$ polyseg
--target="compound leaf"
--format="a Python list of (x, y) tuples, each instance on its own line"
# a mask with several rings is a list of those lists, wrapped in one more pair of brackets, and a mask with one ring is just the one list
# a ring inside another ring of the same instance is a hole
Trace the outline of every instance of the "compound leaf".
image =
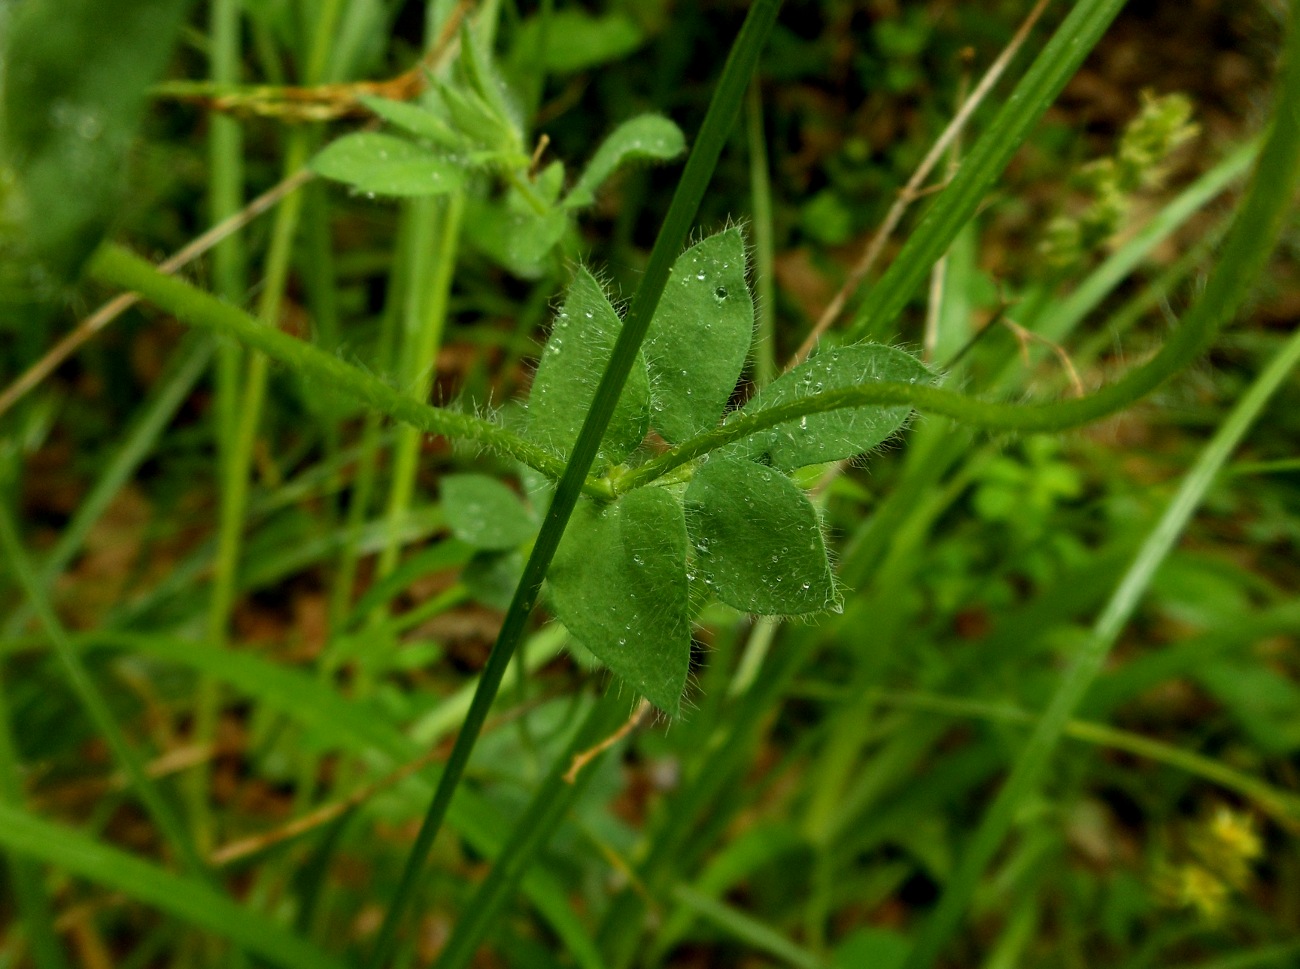
[[(622, 324), (595, 278), (586, 269), (578, 268), (539, 363), (530, 395), (528, 431), (532, 439), (565, 455), (573, 445), (591, 404)], [(596, 459), (602, 465), (621, 461), (643, 441), (648, 427), (649, 387), (644, 361), (639, 355), (618, 400)]]
[(745, 279), (746, 260), (741, 229), (733, 227), (706, 239), (684, 252), (676, 261), (647, 335), (645, 353), (651, 381), (652, 425), (667, 441), (677, 443), (715, 427), (739, 378), (752, 340), (753, 304)]
[(715, 454), (696, 469), (685, 496), (686, 517), (696, 554), (695, 565), (708, 588), (722, 601), (744, 611), (770, 615), (815, 613), (827, 609), (835, 599), (834, 583), (817, 513), (803, 491), (782, 472), (736, 456)]
[(629, 162), (638, 160), (665, 161), (677, 157), (685, 150), (685, 139), (679, 127), (668, 119), (658, 115), (648, 114), (630, 119), (619, 126), (602, 142), (578, 181), (565, 199), (564, 206), (578, 209), (595, 203), (595, 190), (620, 167)]
[(318, 174), (350, 185), (366, 194), (406, 197), (432, 196), (449, 193), (461, 188), (464, 182), (464, 170), (456, 162), (428, 151), (405, 139), (381, 133), (359, 132), (341, 137), (330, 144), (312, 160), (311, 166)]
[[(740, 452), (785, 470), (853, 457), (883, 442), (903, 425), (910, 413), (910, 407), (869, 405), (808, 415), (798, 420), (779, 424), (741, 441)], [(843, 389), (877, 381), (913, 383), (930, 381), (933, 375), (918, 359), (901, 350), (878, 344), (856, 344), (820, 353), (764, 388), (738, 413), (747, 415), (826, 391)]]
[(687, 534), (682, 506), (673, 496), (660, 488), (642, 488), (604, 506), (584, 498), (577, 507), (548, 573), (555, 614), (575, 637), (616, 674), (667, 714), (677, 715), (688, 672), (690, 648), (689, 600), (686, 575)]
[(477, 549), (490, 550), (514, 549), (532, 537), (536, 530), (536, 523), (517, 495), (503, 483), (493, 478), (478, 474), (458, 474), (443, 477), (441, 483), (442, 503), (447, 522), (456, 538)]

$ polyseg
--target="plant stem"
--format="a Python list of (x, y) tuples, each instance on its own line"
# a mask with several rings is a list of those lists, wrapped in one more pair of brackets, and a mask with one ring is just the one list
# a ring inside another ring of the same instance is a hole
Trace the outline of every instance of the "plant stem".
[[(99, 281), (139, 292), (145, 299), (175, 315), (181, 322), (237, 339), (321, 387), (330, 388), (358, 400), (385, 415), (429, 433), (473, 441), (517, 459), (554, 478), (559, 476), (564, 466), (549, 452), (486, 420), (417, 402), (378, 378), (280, 330), (264, 326), (248, 314), (183, 281), (163, 275), (153, 265), (117, 245), (105, 245), (92, 258), (88, 271)], [(599, 497), (613, 497), (608, 488), (589, 482), (586, 492)]]
[(579, 496), (623, 386), (635, 360), (675, 260), (683, 246), (728, 134), (733, 126), (760, 53), (780, 7), (780, 0), (755, 0), (732, 49), (660, 231), (589, 410), (560, 479), (551, 504), (484, 669), (479, 686), (413, 846), (368, 965), (377, 969), (389, 960), (401, 919), (511, 658), (521, 638), (545, 576)]
[(762, 388), (777, 375), (776, 357), (778, 352), (775, 333), (774, 242), (772, 192), (764, 131), (763, 104), (760, 81), (756, 78), (750, 86), (746, 111), (746, 128), (748, 147), (752, 205), (752, 233), (754, 245), (754, 259), (753, 272), (757, 321), (754, 360), (754, 381), (757, 388)]

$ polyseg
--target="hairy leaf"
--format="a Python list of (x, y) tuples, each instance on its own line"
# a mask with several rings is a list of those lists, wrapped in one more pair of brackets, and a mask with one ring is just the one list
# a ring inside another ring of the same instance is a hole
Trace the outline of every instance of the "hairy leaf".
[(602, 505), (587, 499), (580, 502), (556, 554), (548, 576), (556, 615), (577, 639), (627, 683), (665, 712), (676, 716), (688, 673), (690, 646), (690, 628), (686, 565), (687, 538), (682, 506), (673, 496), (659, 488), (646, 488), (629, 493), (614, 503)]
[[(576, 272), (540, 361), (529, 398), (529, 436), (565, 455), (575, 442), (611, 353), (622, 323), (594, 277), (584, 268)], [(643, 441), (648, 426), (649, 386), (644, 363), (639, 356), (620, 395), (596, 460), (604, 464), (621, 461)]]
[(447, 158), (437, 155), (405, 139), (380, 133), (358, 132), (335, 140), (314, 158), (310, 167), (323, 176), (347, 183), (363, 193), (392, 196), (413, 197), (440, 195), (459, 190), (465, 181), (462, 166)]
[(733, 227), (706, 239), (686, 251), (676, 261), (647, 336), (644, 350), (650, 375), (652, 405), (651, 424), (667, 441), (677, 443), (715, 427), (739, 378), (752, 340), (753, 304), (746, 282), (744, 241), (740, 229)]
[(835, 599), (834, 583), (817, 513), (803, 491), (784, 473), (739, 457), (715, 454), (697, 468), (686, 493), (685, 506), (690, 535), (696, 553), (695, 566), (707, 587), (723, 602), (745, 611), (769, 615), (816, 613), (829, 607)]
[[(853, 457), (881, 443), (900, 428), (910, 414), (910, 406), (881, 406), (873, 405), (811, 414), (798, 420), (780, 424), (738, 442), (740, 451), (749, 456), (786, 470), (813, 464)], [(904, 351), (878, 344), (857, 344), (820, 353), (783, 376), (758, 393), (739, 413), (747, 415), (826, 391), (847, 388), (875, 381), (928, 383), (933, 375), (919, 360)]]
[(441, 480), (442, 503), (448, 525), (458, 539), (478, 549), (491, 550), (513, 549), (530, 539), (536, 531), (536, 523), (517, 495), (508, 486), (493, 478), (478, 474), (445, 475)]
[(685, 150), (685, 139), (680, 129), (671, 121), (659, 115), (646, 114), (633, 118), (617, 127), (601, 144), (565, 200), (565, 207), (580, 208), (594, 203), (596, 189), (620, 167), (634, 160), (665, 161), (677, 157)]

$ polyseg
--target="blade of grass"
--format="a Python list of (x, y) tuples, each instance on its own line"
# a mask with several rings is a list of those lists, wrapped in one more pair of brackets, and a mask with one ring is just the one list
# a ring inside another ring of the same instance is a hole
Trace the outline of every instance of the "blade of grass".
[(747, 87), (780, 5), (779, 0), (758, 0), (751, 7), (729, 55), (694, 147), (691, 151), (610, 358), (534, 546), (480, 680), (480, 684), (405, 867), (368, 965), (375, 969), (387, 963), (406, 906), (516, 646), (520, 640), (548, 569), (572, 511), (667, 281), (671, 266), (682, 248), (726, 140), (738, 114)]
[(116, 721), (107, 702), (87, 670), (51, 605), (25, 549), (8, 508), (0, 508), (0, 548), (28, 598), (35, 613), (51, 643), (71, 687), (129, 779), (131, 787), (184, 867), (194, 875), (204, 875), (207, 868), (184, 826), (155, 784), (147, 775), (140, 761)]
[[(8, 858), (8, 876), (35, 965), (40, 969), (67, 969), (69, 964), (56, 932), (49, 899), (40, 865), (23, 856), (13, 855)], [(3, 680), (3, 664), (0, 662), (0, 805), (21, 810), (24, 799), (21, 771), (11, 728), (12, 720)]]
[[(571, 782), (565, 776), (574, 757), (590, 748), (616, 728), (626, 718), (627, 704), (612, 690), (594, 705), (570, 742), (554, 762), (542, 783), (533, 795), (489, 873), (465, 908), (433, 969), (464, 969), (495, 924), (501, 909), (509, 899), (516, 885), (595, 773), (589, 765)], [(583, 964), (600, 963), (594, 944), (584, 955)]]
[(895, 319), (964, 224), (972, 217), (988, 189), (1001, 173), (1025, 138), (1084, 60), (1123, 5), (1124, 0), (1078, 0), (1009, 97), (987, 130), (982, 134), (949, 186), (938, 196), (855, 317), (847, 332), (850, 340), (880, 336), (888, 324)]
[[(1238, 402), (1195, 463), (1095, 623), (1089, 640), (1077, 653), (994, 802), (988, 810), (905, 965), (907, 969), (929, 969), (956, 930), (971, 901), (983, 871), (1003, 841), (1025, 798), (1033, 793), (1070, 720), (1097, 675), (1118, 635), (1131, 617), (1159, 564), (1163, 561), (1234, 448), (1300, 358), (1300, 330), (1296, 331)], [(1295, 110), (1300, 101), (1300, 0), (1293, 0), (1281, 82), (1278, 86), (1276, 118), (1248, 194), (1233, 225), (1216, 281), (1238, 249), (1254, 248), (1269, 252), (1287, 215), (1300, 166), (1300, 119)], [(1245, 294), (1244, 284), (1236, 301), (1223, 309), (1231, 312)]]
[[(81, 548), (89, 532), (127, 481), (147, 458), (162, 433), (197, 382), (212, 355), (211, 341), (201, 337), (180, 351), (160, 380), (152, 399), (142, 406), (131, 420), (120, 449), (105, 463), (98, 479), (80, 504), (52, 550), (45, 556), (38, 573), (42, 587), (48, 590)], [(30, 617), (30, 608), (20, 607), (9, 616), (4, 625), (4, 636), (15, 637)]]
[(115, 890), (215, 934), (286, 969), (345, 969), (343, 964), (263, 916), (242, 907), (197, 879), (177, 876), (69, 828), (48, 822), (14, 807), (0, 803), (0, 841), (8, 850), (55, 865), (90, 881)]
[(674, 887), (673, 898), (703, 919), (750, 948), (766, 954), (797, 969), (829, 969), (829, 965), (814, 954), (792, 942), (783, 935), (764, 923), (717, 899), (683, 884)]

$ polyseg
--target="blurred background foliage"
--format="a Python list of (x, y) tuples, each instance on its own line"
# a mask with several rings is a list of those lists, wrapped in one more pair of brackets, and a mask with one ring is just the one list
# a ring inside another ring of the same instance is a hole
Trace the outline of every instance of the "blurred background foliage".
[[(479, 965), (537, 967), (581, 964), (541, 898), (575, 911), (608, 966), (897, 966), (1067, 659), (1201, 446), (1293, 325), (1300, 307), (1300, 231), (1293, 220), (1246, 316), (1202, 363), (1129, 412), (1069, 436), (989, 437), (923, 417), (897, 442), (823, 483), (824, 515), (844, 584), (843, 612), (797, 623), (747, 617), (715, 604), (698, 617), (689, 710), (680, 723), (647, 725), (600, 764), (519, 897), (495, 920)], [(441, 500), (444, 474), (483, 472), (526, 494), (533, 483), (506, 462), (416, 435), (413, 465), (403, 471), (401, 433), (272, 367), (256, 421), (230, 607), (214, 621), (231, 648), (260, 667), (199, 670), (184, 646), (210, 638), (234, 411), (209, 348), (151, 309), (130, 310), (0, 417), (4, 494), (57, 611), (124, 729), (220, 865), (214, 878), (248, 906), (337, 952), (362, 951), (373, 936), (428, 790), (427, 763), (394, 780), (400, 762), (446, 751), (521, 565), (519, 548), (478, 548)], [(1300, 387), (1281, 390), (1158, 575), (1040, 792), (982, 885), (974, 912), (944, 966), (1293, 966), (1300, 934), (1300, 600)], [(1240, 181), (1195, 207), (1059, 341), (1066, 359), (1025, 335), (1126, 241), (1261, 129), (1283, 20), (1279, 5), (1131, 2), (948, 254), (944, 275), (883, 340), (926, 350), (943, 367), (978, 333), (953, 375), (965, 390), (1048, 395), (1089, 387), (1147, 357), (1200, 289)], [(704, 232), (736, 220), (771, 237), (768, 301), (778, 367), (802, 342), (932, 141), (1027, 11), (1027, 3), (789, 1), (760, 67), (758, 113), (736, 129), (698, 219)], [(572, 259), (602, 267), (616, 293), (633, 290), (680, 169), (660, 163), (620, 171), (553, 254), (522, 274), (503, 264), (471, 206), (439, 253), (455, 261), (434, 360), (415, 360), (404, 304), (430, 269), (412, 241), (427, 203), (374, 200), (320, 180), (307, 185), (287, 249), (275, 322), (402, 386), (511, 416)], [(620, 121), (652, 111), (695, 133), (745, 3), (495, 3), (493, 51), (529, 140), (573, 174)], [(214, 222), (213, 127), (235, 124), (238, 196), (250, 200), (364, 116), (319, 122), (255, 109), (219, 112), (211, 90), (183, 86), (212, 76), (211, 5), (194, 5), (121, 168), (90, 171), (97, 196), (69, 198), (151, 258), (177, 250)], [(456, 830), (440, 841), (403, 959), (428, 965), (451, 934), (496, 847), (606, 676), (541, 615), (523, 657), (530, 672), (505, 690), (470, 768), (471, 805), (496, 839)], [(157, 829), (128, 796), (100, 735), (64, 681), (11, 567), (3, 571), (3, 682), (25, 802), (34, 812), (168, 865)], [(391, 0), (241, 0), (235, 77), (243, 85), (313, 85), (399, 77), (423, 56), (451, 6)], [(227, 949), (137, 900), (51, 867), (43, 875), (69, 959), (88, 966), (236, 965)], [(0, 387), (9, 385), (108, 293), (68, 280), (37, 310), (23, 276), (0, 327)], [(263, 299), (275, 215), (252, 222), (224, 266), (200, 261), (190, 276), (250, 308)], [(346, 700), (398, 739), (381, 753), (347, 723), (312, 719), (305, 683)], [(10, 891), (0, 892), (0, 965), (32, 965), (30, 934)], [(761, 131), (770, 185), (755, 206), (753, 131)], [(10, 177), (0, 218), (26, 220)], [(302, 674), (286, 688), (262, 676), (275, 667)], [(1007, 84), (971, 120), (972, 141)], [(489, 178), (471, 190), (489, 203), (502, 191)], [(1028, 49), (1063, 15), (1053, 3)]]

